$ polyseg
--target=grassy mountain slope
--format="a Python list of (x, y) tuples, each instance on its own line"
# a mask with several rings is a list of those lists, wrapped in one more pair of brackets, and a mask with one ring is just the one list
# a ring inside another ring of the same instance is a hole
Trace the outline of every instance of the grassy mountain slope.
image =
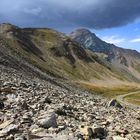
[(3, 55), (6, 56), (11, 54), (11, 58), (14, 51), (15, 55), (19, 56), (25, 59), (29, 62), (38, 67), (42, 70), (55, 76), (73, 80), (88, 80), (92, 77), (93, 78), (99, 79), (103, 77), (115, 77), (115, 75), (110, 71), (108, 66), (104, 65), (103, 67), (103, 63), (97, 55), (88, 50), (86, 50), (81, 47), (75, 42), (74, 42), (68, 37), (63, 34), (53, 30), (45, 28), (46, 29), (21, 29), (15, 26), (8, 24), (2, 24), (0, 28), (1, 28), (0, 40), (4, 48), (10, 50), (8, 54), (4, 51), (0, 50)]
[[(75, 83), (87, 88), (87, 85), (91, 87), (92, 82), (94, 86), (92, 86), (93, 90), (97, 91), (104, 92), (104, 87), (109, 87), (113, 89), (108, 89), (108, 91), (116, 91), (121, 88), (120, 85), (123, 86), (125, 85), (125, 92), (137, 88), (133, 83), (140, 82), (139, 71), (139, 58), (135, 59), (131, 56), (126, 58), (133, 61), (133, 66), (135, 69), (122, 64), (117, 60), (113, 58), (110, 62), (105, 58), (109, 55), (106, 53), (97, 51), (93, 53), (93, 50), (89, 50), (88, 48), (84, 48), (75, 41), (69, 37), (64, 34), (51, 29), (45, 28), (35, 29), (37, 28), (28, 28), (22, 29), (18, 27), (14, 26), (10, 24), (2, 24), (0, 27), (0, 54), (1, 58), (0, 59), (0, 63), (7, 65), (7, 63), (11, 64), (16, 67), (20, 65), (24, 61), (28, 62), (34, 66), (39, 68), (46, 73), (63, 79), (67, 79), (70, 81), (75, 81)], [(118, 86), (114, 90), (115, 83)], [(88, 84), (83, 85), (86, 81)], [(96, 85), (98, 80), (99, 86)], [(127, 53), (123, 56), (127, 57)], [(128, 86), (131, 82), (132, 86)]]

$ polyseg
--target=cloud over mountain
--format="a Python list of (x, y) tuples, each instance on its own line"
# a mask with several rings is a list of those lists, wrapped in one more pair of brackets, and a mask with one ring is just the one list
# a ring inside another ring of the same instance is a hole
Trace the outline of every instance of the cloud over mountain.
[(3, 22), (11, 22), (15, 24), (17, 24), (21, 26), (48, 26), (56, 28), (69, 27), (73, 27), (82, 26), (90, 28), (96, 28), (98, 29), (115, 27), (125, 25), (136, 20), (140, 18), (140, 4), (139, 0), (85, 0), (73, 0), (69, 1), (63, 0), (23, 0), (1, 0), (0, 5), (0, 21)]

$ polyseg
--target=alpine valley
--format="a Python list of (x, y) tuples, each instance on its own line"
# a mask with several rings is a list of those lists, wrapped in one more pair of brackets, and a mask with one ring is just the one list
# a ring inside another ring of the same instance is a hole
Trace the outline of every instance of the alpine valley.
[(5, 23), (0, 25), (0, 108), (0, 139), (3, 140), (55, 140), (100, 140), (140, 140), (140, 128), (139, 124), (140, 118), (140, 112), (139, 108), (140, 102), (140, 53), (134, 50), (126, 49), (121, 48), (103, 41), (87, 29), (78, 29), (69, 34), (65, 34), (49, 28), (20, 28), (10, 24)]

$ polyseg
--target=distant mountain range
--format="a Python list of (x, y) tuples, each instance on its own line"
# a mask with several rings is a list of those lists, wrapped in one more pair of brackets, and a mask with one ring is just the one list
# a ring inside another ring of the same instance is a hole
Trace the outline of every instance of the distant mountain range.
[(75, 31), (68, 35), (58, 32), (52, 29), (44, 28), (20, 28), (16, 26), (9, 24), (0, 24), (0, 64), (16, 68), (23, 67), (26, 71), (26, 67), (25, 63), (27, 63), (35, 68), (36, 67), (50, 75), (61, 78), (71, 80), (81, 80), (88, 81), (95, 80), (114, 79), (122, 81), (136, 82), (140, 82), (140, 53), (136, 51), (120, 48), (112, 44), (107, 43), (98, 38), (95, 34), (86, 29), (79, 29)]

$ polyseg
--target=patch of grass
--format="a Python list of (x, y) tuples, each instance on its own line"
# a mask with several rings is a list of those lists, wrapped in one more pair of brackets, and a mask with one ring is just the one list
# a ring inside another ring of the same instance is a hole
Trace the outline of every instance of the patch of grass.
[(98, 94), (99, 94), (106, 97), (111, 98), (115, 97), (119, 95), (126, 94), (126, 93), (138, 91), (140, 89), (136, 86), (132, 85), (123, 85), (119, 86), (121, 85), (111, 86), (106, 87), (108, 86), (102, 86), (96, 85), (92, 83), (82, 82), (76, 82), (79, 86), (85, 89), (90, 91), (91, 92)]
[(131, 99), (130, 98), (125, 100), (128, 100), (126, 101), (133, 104), (138, 105), (140, 106), (140, 100), (137, 100)]
[(124, 99), (129, 102), (133, 104), (140, 105), (140, 92), (132, 95), (130, 95), (126, 96)]

